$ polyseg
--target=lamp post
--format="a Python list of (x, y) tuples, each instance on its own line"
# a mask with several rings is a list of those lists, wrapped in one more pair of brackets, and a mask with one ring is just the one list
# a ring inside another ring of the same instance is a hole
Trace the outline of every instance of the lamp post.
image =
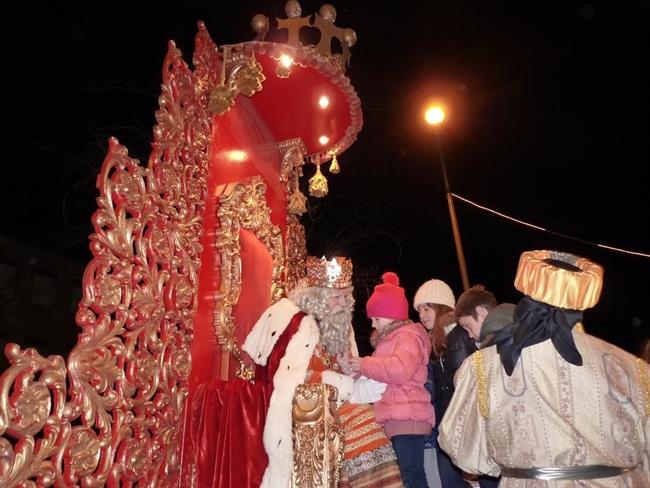
[(469, 289), (469, 282), (464, 254), (452, 195), (447, 174), (444, 156), (440, 139), (439, 128), (446, 118), (446, 114), (443, 107), (438, 104), (432, 104), (427, 107), (424, 113), (424, 117), (427, 124), (433, 127), (434, 136), (442, 169), (444, 185), (450, 217), (457, 256), (464, 290)]

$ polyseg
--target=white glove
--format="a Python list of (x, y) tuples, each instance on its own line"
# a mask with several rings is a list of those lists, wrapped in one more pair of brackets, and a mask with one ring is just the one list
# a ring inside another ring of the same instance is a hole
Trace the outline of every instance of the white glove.
[(388, 384), (380, 382), (362, 376), (355, 381), (353, 390), (350, 399), (350, 403), (373, 403), (379, 401), (385, 390)]

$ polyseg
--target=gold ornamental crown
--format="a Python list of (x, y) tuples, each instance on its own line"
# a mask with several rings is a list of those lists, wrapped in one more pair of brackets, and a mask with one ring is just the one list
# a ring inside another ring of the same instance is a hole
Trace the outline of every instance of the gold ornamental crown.
[(306, 261), (307, 279), (309, 287), (344, 288), (352, 287), (352, 275), (353, 267), (350, 259), (343, 257), (334, 257), (328, 261), (325, 257), (319, 258), (312, 256), (308, 256)]
[(598, 302), (602, 290), (604, 270), (601, 266), (587, 259), (563, 252), (542, 250), (525, 252), (521, 255), (514, 285), (522, 293), (538, 301), (562, 308), (577, 310), (583, 310), (593, 307)]
[[(335, 7), (330, 4), (325, 4), (321, 6), (318, 12), (311, 15), (303, 16), (300, 3), (296, 0), (288, 0), (284, 8), (287, 19), (275, 18), (275, 28), (271, 24), (270, 20), (265, 14), (256, 14), (251, 21), (251, 25), (257, 34), (256, 41), (278, 42), (278, 32), (286, 31), (286, 44), (294, 47), (305, 48), (344, 72), (348, 67), (351, 55), (350, 48), (356, 44), (357, 36), (353, 29), (340, 27), (335, 24), (337, 13)], [(306, 31), (313, 29), (319, 32), (318, 39), (313, 41), (304, 35), (304, 27)], [(332, 52), (332, 40), (337, 40), (340, 52)]]

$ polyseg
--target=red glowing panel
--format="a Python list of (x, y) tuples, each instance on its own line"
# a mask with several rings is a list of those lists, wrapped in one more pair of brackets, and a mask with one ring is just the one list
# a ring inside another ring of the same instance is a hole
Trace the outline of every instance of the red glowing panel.
[[(264, 70), (265, 78), (262, 91), (252, 97), (253, 104), (274, 135), (277, 141), (299, 138), (303, 140), (309, 154), (326, 152), (342, 139), (351, 123), (350, 109), (348, 98), (330, 78), (313, 67), (293, 64), (289, 78), (281, 78), (276, 75), (278, 61), (268, 56), (258, 53), (257, 58)], [(330, 139), (324, 146), (320, 141), (323, 135)]]

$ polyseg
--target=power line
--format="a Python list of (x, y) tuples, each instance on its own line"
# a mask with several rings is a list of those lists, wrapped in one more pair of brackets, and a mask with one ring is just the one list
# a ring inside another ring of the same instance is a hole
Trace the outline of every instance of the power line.
[(612, 246), (601, 244), (564, 234), (536, 225), (515, 218), (482, 205), (476, 203), (468, 199), (454, 193), (451, 193), (453, 197), (475, 207), (511, 221), (545, 232), (564, 238), (610, 250), (627, 254), (650, 258), (650, 254), (628, 250)]

